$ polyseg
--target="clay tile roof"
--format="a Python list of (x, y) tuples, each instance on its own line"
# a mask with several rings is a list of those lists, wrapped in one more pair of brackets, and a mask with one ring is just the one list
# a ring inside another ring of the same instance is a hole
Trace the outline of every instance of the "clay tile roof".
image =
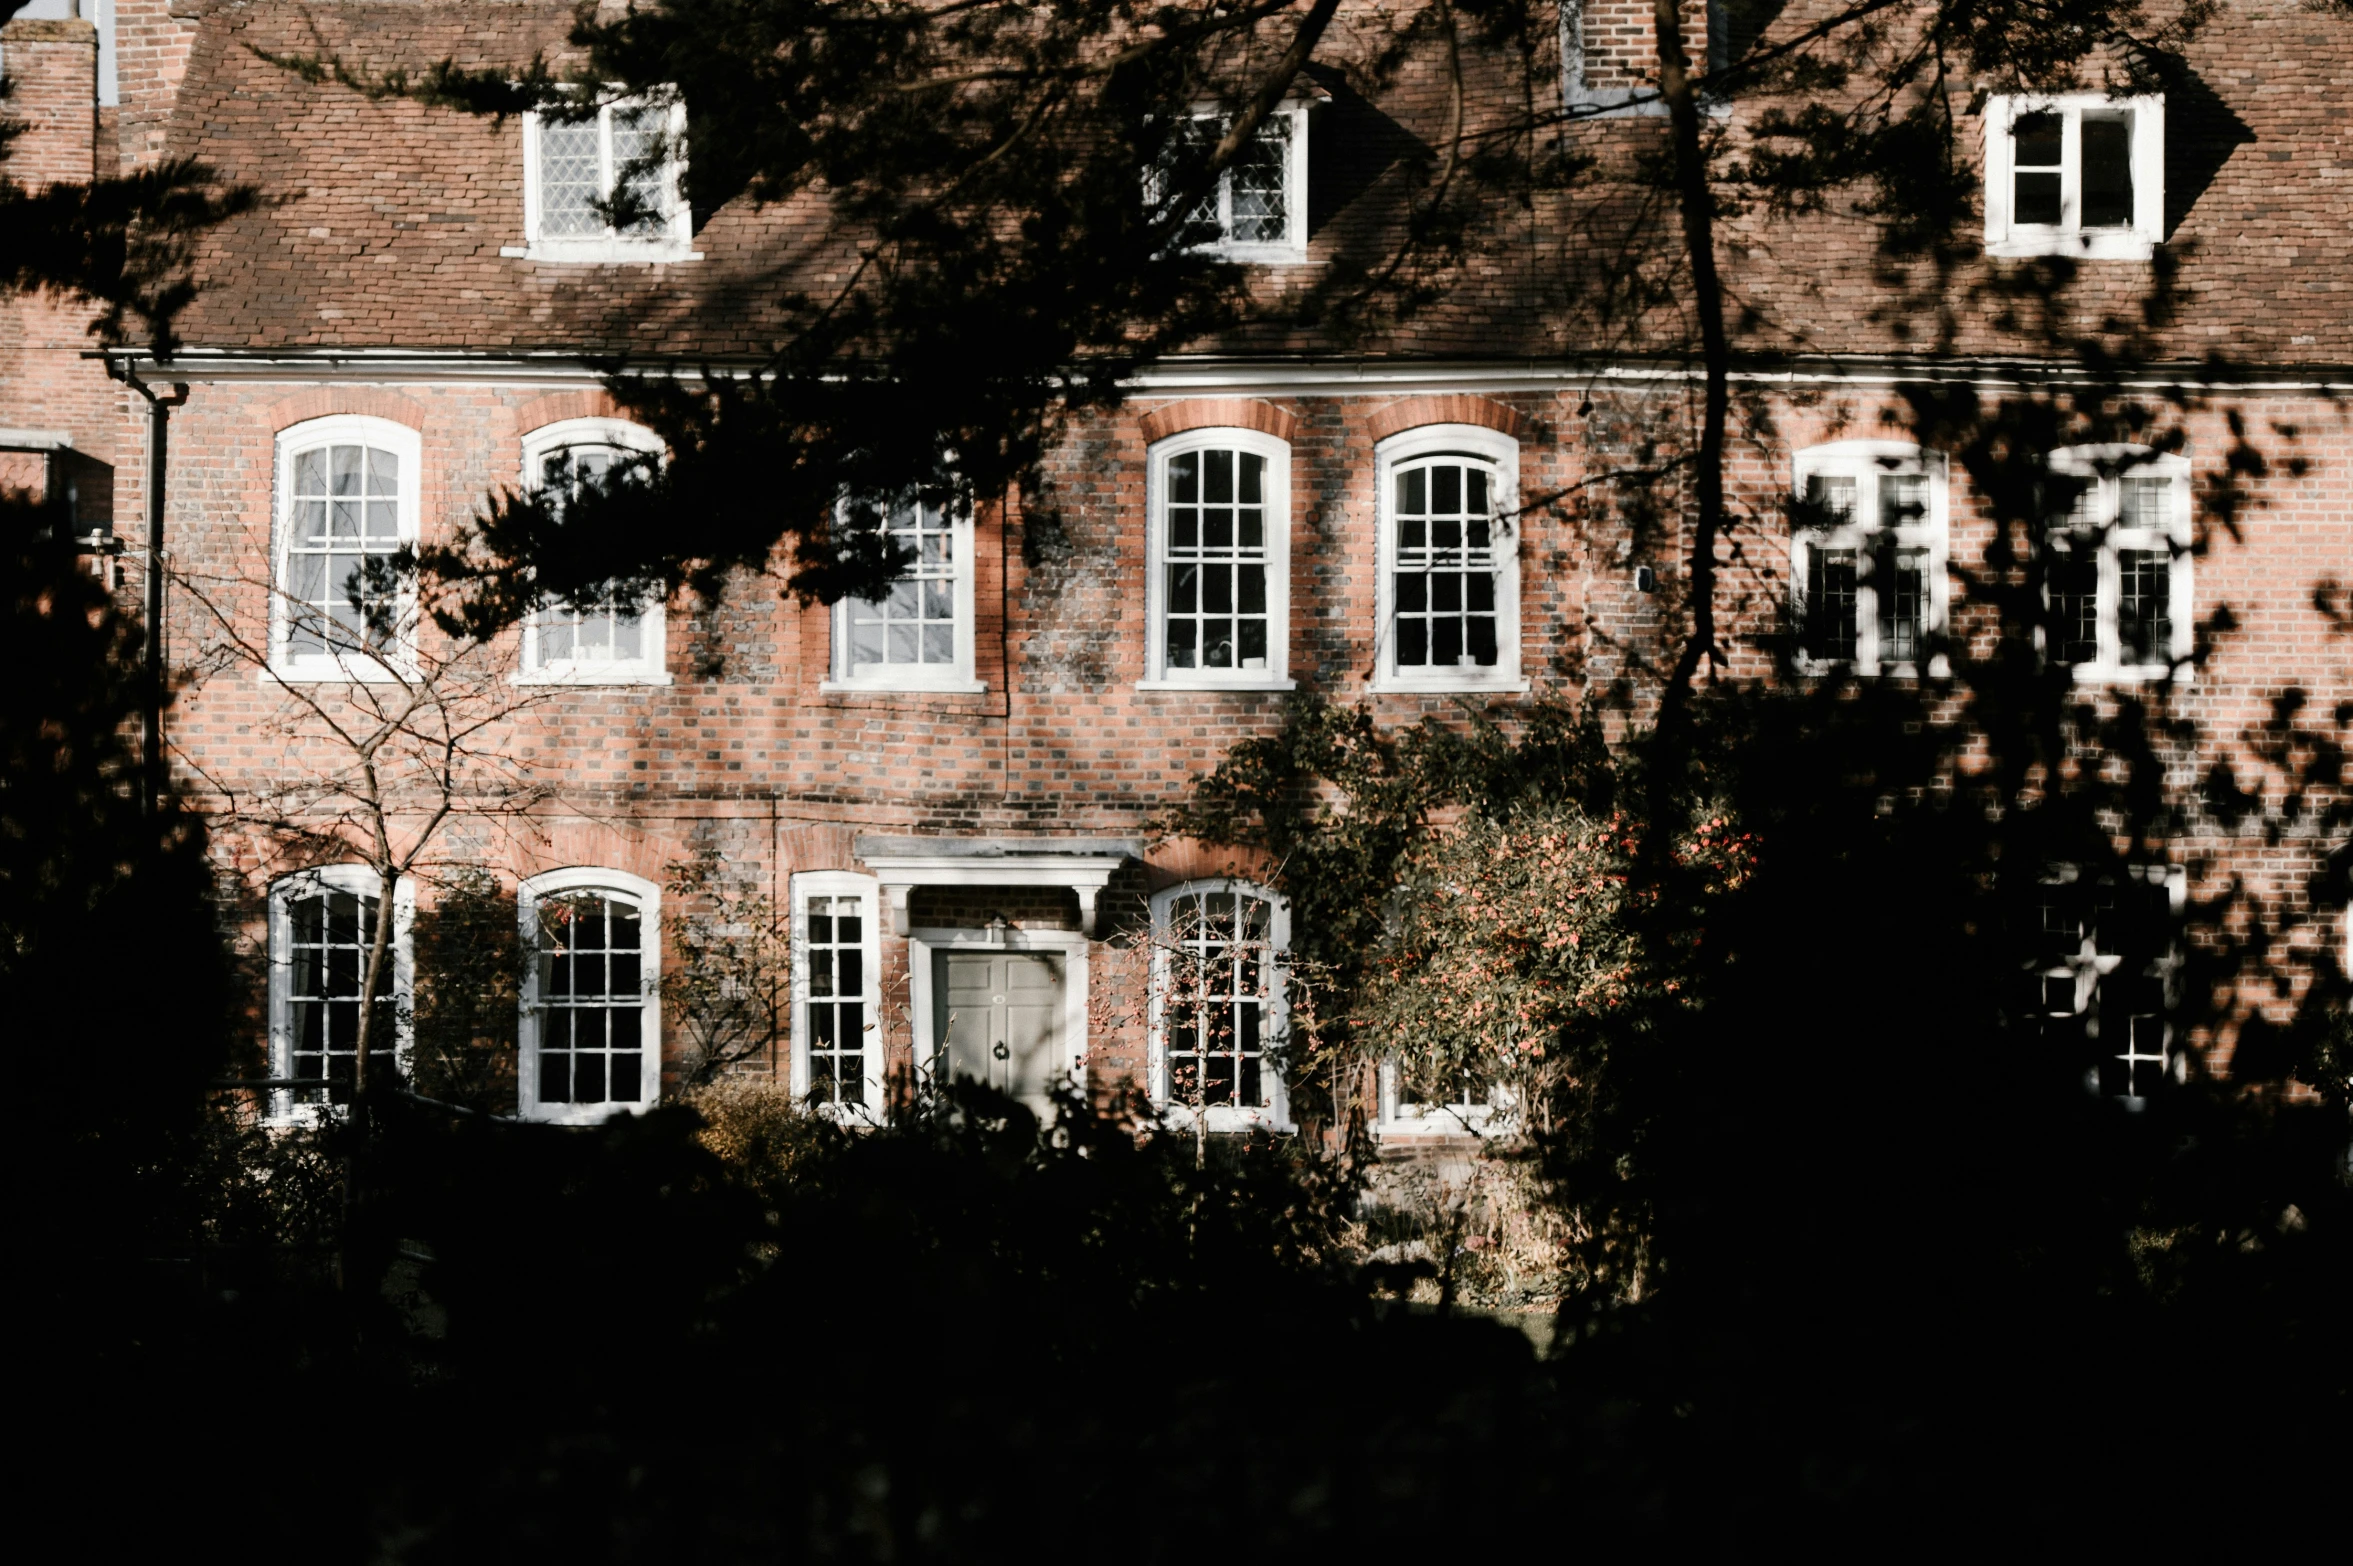
[[(308, 82), (254, 53), (338, 54), (374, 67), (519, 63), (541, 50), (562, 61), (571, 0), (249, 0), (205, 15), (173, 123), (172, 150), (203, 158), (272, 199), (208, 239), (199, 258), (203, 292), (183, 327), (191, 345), (222, 348), (360, 347), (611, 350), (684, 356), (758, 354), (783, 326), (778, 300), (793, 278), (817, 287), (848, 264), (813, 200), (761, 209), (742, 199), (698, 217), (697, 262), (617, 265), (549, 264), (500, 255), (523, 241), (522, 128)], [(2353, 27), (2298, 0), (2226, 0), (2168, 99), (2169, 310), (2143, 326), (2158, 269), (2146, 263), (2087, 263), (2062, 311), (2068, 329), (2097, 332), (2105, 321), (2143, 332), (2142, 350), (2162, 357), (2353, 363)], [(1611, 266), (1632, 203), (1621, 186), (1616, 206), (1589, 190), (1496, 214), (1478, 251), (1428, 310), (1372, 347), (1401, 354), (1514, 357), (1670, 342), (1570, 307), (1584, 279)], [(1746, 306), (1748, 345), (1863, 353), (1929, 347), (1936, 325), (1894, 301), (1868, 221), (1850, 214), (1793, 221), (1735, 220), (1724, 229), (1725, 266)], [(1311, 258), (1378, 251), (1396, 217), (1406, 172), (1443, 140), (1448, 91), (1434, 70), (1406, 69), (1376, 108), (1342, 87), (1315, 110)], [(1995, 264), (1968, 258), (1946, 279), (1912, 269), (1924, 296), (1969, 301), (1945, 345), (1971, 353), (2032, 352), (2039, 343), (1972, 292)], [(1575, 133), (1625, 151), (1659, 135), (1660, 121), (1614, 120)], [(1473, 81), (1474, 113), (1519, 101), (1501, 63)], [(1328, 350), (1332, 344), (1261, 332), (1223, 346), (1256, 353)], [(1810, 0), (1797, 0), (1775, 26), (1801, 26)]]

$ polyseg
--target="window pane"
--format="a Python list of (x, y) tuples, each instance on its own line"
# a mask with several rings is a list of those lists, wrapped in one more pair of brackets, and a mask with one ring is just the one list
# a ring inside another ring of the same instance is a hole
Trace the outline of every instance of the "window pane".
[(2125, 550), (2119, 552), (2119, 585), (2118, 628), (2121, 655), (2127, 663), (2152, 664), (2169, 662), (2172, 653), (2173, 629), (2170, 617), (2170, 556), (2157, 551)]
[(2013, 124), (2013, 221), (2023, 224), (2055, 225), (2061, 221), (2061, 179), (2062, 117), (2055, 112), (2021, 115)]
[(2131, 125), (2129, 115), (2085, 114), (2080, 125), (2081, 145), (2082, 212), (2080, 222), (2084, 228), (2131, 226), (2134, 202), (2130, 160)]
[(1857, 556), (1854, 549), (1831, 549), (1812, 544), (1807, 549), (1808, 567), (1805, 607), (1805, 645), (1808, 655), (1819, 660), (1851, 660), (1857, 655), (1858, 637), (1857, 615), (1858, 601)]
[(544, 121), (540, 128), (540, 216), (542, 232), (551, 238), (602, 236), (607, 227), (593, 205), (602, 193), (597, 124), (593, 120), (573, 125)]
[(1880, 660), (1901, 663), (1915, 662), (1921, 656), (1925, 623), (1925, 551), (1915, 548), (1885, 550), (1878, 561), (1875, 579), (1879, 612)]
[(1264, 121), (1250, 144), (1237, 158), (1226, 174), (1231, 196), (1232, 223), (1229, 238), (1238, 243), (1284, 243), (1289, 236), (1286, 194), (1289, 161), (1290, 119), (1277, 116)]
[(2172, 479), (2161, 477), (2125, 477), (2121, 486), (2120, 525), (2129, 528), (2168, 529), (2171, 524)]
[(2051, 653), (2058, 662), (2072, 664), (2098, 661), (2098, 566), (2095, 546), (2088, 538), (2079, 541), (2070, 552), (2055, 556), (2050, 567), (2049, 587), (2052, 610)]

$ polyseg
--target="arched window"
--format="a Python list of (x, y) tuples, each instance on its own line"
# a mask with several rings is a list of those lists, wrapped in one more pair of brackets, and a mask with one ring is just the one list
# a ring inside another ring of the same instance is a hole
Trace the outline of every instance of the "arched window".
[(1289, 444), (1275, 437), (1239, 428), (1190, 430), (1154, 445), (1148, 459), (1147, 657), (1143, 689), (1222, 688), (1288, 690)]
[(1381, 442), (1375, 452), (1380, 511), (1376, 689), (1432, 691), (1526, 688), (1520, 676), (1517, 550), (1517, 442), (1505, 434), (1479, 426), (1434, 425), (1415, 428)]
[(523, 933), (530, 955), (523, 996), (520, 1108), (525, 1118), (589, 1124), (619, 1111), (650, 1107), (658, 1099), (660, 1080), (660, 890), (654, 884), (613, 869), (573, 869), (547, 873), (523, 882), (519, 897)]
[[(525, 677), (563, 683), (666, 684), (663, 606), (659, 595), (610, 597), (591, 603), (552, 602), (541, 607), (524, 625)], [(589, 417), (548, 425), (525, 436), (523, 483), (527, 489), (550, 492), (558, 502), (581, 482), (632, 471), (632, 459), (661, 455), (661, 443), (651, 431), (622, 420)]]
[(1280, 1056), (1287, 1023), (1282, 963), (1289, 936), (1287, 902), (1262, 888), (1235, 880), (1187, 882), (1152, 898), (1154, 945), (1152, 1097), (1175, 1120), (1204, 1115), (1211, 1130), (1289, 1125)]
[(310, 679), (380, 679), (404, 667), (403, 649), (415, 608), (407, 595), (369, 578), (368, 567), (418, 539), (420, 438), (416, 430), (380, 418), (340, 415), (305, 421), (277, 436), (277, 506), (272, 629), (273, 666), (281, 676)]
[(1793, 608), (1800, 668), (1850, 667), (1861, 674), (1942, 672), (1932, 644), (1943, 634), (1947, 601), (1947, 498), (1943, 456), (1900, 442), (1850, 441), (1811, 448), (1796, 454), (1791, 567)]
[[(346, 1091), (355, 1080), (356, 1053), (366, 974), (381, 905), (381, 882), (372, 868), (347, 863), (283, 876), (269, 890), (271, 1075), (283, 1080), (316, 1085), (274, 1090), (271, 1101), (272, 1117), (281, 1119), (327, 1105), (339, 1086)], [(411, 982), (409, 914), (413, 905), (413, 887), (404, 880), (397, 885), (393, 925), (387, 937), (388, 965), (377, 991), (375, 1016), (369, 1027), (371, 1058), (381, 1051), (396, 1061), (403, 1050)]]
[(2071, 667), (2078, 680), (2119, 682), (2166, 677), (2191, 656), (2193, 642), (2189, 460), (2128, 444), (2072, 447), (2050, 453), (2048, 465), (2063, 482), (2063, 505), (2045, 529), (2047, 618), (2042, 638), (2046, 657)]

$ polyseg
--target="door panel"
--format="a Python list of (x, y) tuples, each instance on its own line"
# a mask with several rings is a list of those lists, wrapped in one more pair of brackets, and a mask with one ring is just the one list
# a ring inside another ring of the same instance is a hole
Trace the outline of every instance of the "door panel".
[(1039, 953), (944, 951), (934, 955), (934, 1038), (945, 1042), (944, 1075), (949, 1078), (971, 1078), (1044, 1109), (1050, 1088), (1063, 1070), (1061, 959)]

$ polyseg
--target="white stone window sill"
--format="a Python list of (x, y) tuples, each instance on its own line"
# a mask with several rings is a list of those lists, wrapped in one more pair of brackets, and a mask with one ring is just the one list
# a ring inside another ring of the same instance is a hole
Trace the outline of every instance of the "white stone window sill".
[(1198, 247), (1200, 252), (1215, 258), (1243, 265), (1296, 266), (1307, 264), (1309, 259), (1305, 248), (1286, 245), (1217, 243)]
[(1189, 1132), (1195, 1129), (1196, 1112), (1205, 1117), (1207, 1131), (1211, 1133), (1239, 1133), (1256, 1130), (1285, 1135), (1294, 1133), (1296, 1128), (1293, 1123), (1269, 1110), (1226, 1107), (1211, 1107), (1197, 1112), (1189, 1106), (1165, 1103), (1160, 1109), (1169, 1128)]
[(987, 692), (987, 683), (974, 679), (949, 679), (921, 680), (901, 678), (889, 679), (823, 680), (819, 687), (820, 693), (831, 695), (929, 694), (978, 694)]
[(2156, 664), (2121, 666), (2097, 664), (2079, 664), (2071, 666), (2072, 680), (2079, 685), (2143, 685), (2168, 681), (2177, 688), (2194, 683), (2194, 668), (2186, 658), (2177, 664)]
[(2083, 231), (2014, 227), (2007, 237), (1986, 241), (1985, 252), (1990, 256), (2004, 258), (2064, 257), (2074, 259), (2149, 260), (2156, 248), (2150, 235), (2122, 230)]
[(525, 246), (501, 246), (499, 254), (502, 258), (523, 259), (539, 262), (579, 264), (610, 264), (692, 262), (705, 259), (704, 253), (680, 248), (670, 243), (638, 243), (622, 241), (601, 241), (581, 244), (541, 244)]
[(1913, 663), (1865, 665), (1839, 660), (1815, 660), (1802, 657), (1795, 660), (1796, 672), (1803, 676), (1819, 678), (1841, 673), (1850, 673), (1862, 679), (1942, 679), (1950, 677), (1950, 662), (1940, 654), (1931, 660), (1925, 672)]
[(1474, 693), (1523, 694), (1532, 688), (1526, 678), (1416, 678), (1384, 676), (1370, 682), (1367, 689), (1374, 694), (1396, 694), (1401, 695)]
[(673, 685), (674, 680), (667, 671), (544, 669), (510, 675), (510, 683), (519, 686), (548, 687), (640, 687)]
[(1289, 692), (1297, 689), (1295, 680), (1273, 677), (1224, 680), (1198, 679), (1179, 679), (1162, 677), (1142, 679), (1135, 683), (1134, 689), (1145, 692), (1272, 693)]
[(614, 1102), (592, 1105), (541, 1105), (521, 1114), (517, 1118), (526, 1122), (581, 1127), (594, 1127), (620, 1115), (644, 1113), (655, 1107), (654, 1101), (628, 1103)]
[(1519, 1131), (1518, 1122), (1483, 1114), (1467, 1120), (1451, 1114), (1437, 1113), (1424, 1118), (1396, 1118), (1377, 1121), (1373, 1131), (1377, 1138), (1406, 1138), (1447, 1139), (1466, 1143), (1511, 1136)]
[(277, 663), (256, 672), (256, 683), (266, 686), (281, 684), (407, 684), (418, 678), (415, 670), (396, 671), (370, 660), (366, 665), (330, 661), (291, 663)]

